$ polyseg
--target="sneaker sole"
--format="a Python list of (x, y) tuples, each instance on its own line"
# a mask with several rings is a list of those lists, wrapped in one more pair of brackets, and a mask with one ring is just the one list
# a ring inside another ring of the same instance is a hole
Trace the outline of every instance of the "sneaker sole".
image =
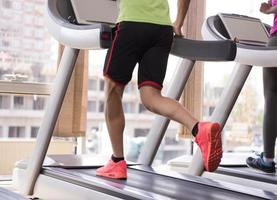
[(95, 174), (98, 176), (110, 178), (114, 179), (125, 180), (127, 179), (127, 176), (121, 175), (117, 175), (110, 173), (103, 173), (101, 174)]
[(221, 161), (222, 155), (222, 143), (221, 139), (220, 126), (218, 123), (214, 123), (210, 129), (211, 131), (209, 135), (209, 142), (208, 155), (208, 159), (207, 157), (208, 162), (206, 165), (206, 170), (211, 172), (216, 170), (218, 167)]
[(255, 168), (246, 163), (247, 166), (252, 170), (258, 173), (263, 174), (270, 175), (274, 175), (277, 173), (275, 172), (266, 172), (262, 170)]

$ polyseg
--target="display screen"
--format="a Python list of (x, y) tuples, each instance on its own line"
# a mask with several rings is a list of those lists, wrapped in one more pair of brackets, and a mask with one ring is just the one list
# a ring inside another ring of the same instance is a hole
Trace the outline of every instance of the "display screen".
[(228, 14), (219, 14), (220, 17), (225, 27), (228, 32), (231, 39), (233, 39), (237, 38), (240, 43), (258, 44), (266, 44), (268, 40), (269, 36), (269, 34), (266, 29), (264, 25), (260, 20), (260, 19), (248, 17), (247, 16)]
[(72, 6), (78, 23), (83, 24), (105, 23), (111, 24), (115, 24), (118, 16), (119, 10), (118, 5), (118, 1), (110, 0), (71, 0)]

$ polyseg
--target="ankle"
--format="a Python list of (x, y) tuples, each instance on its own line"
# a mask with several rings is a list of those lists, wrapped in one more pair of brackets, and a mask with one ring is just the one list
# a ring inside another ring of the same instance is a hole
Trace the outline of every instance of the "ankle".
[(265, 163), (270, 164), (274, 162), (274, 158), (268, 158), (264, 156), (263, 159), (263, 160)]
[(124, 160), (124, 157), (117, 157), (113, 155), (112, 154), (111, 159), (112, 161), (116, 163), (121, 161)]
[(199, 122), (197, 122), (193, 127), (191, 132), (194, 137), (196, 137), (196, 136), (198, 132), (198, 126)]

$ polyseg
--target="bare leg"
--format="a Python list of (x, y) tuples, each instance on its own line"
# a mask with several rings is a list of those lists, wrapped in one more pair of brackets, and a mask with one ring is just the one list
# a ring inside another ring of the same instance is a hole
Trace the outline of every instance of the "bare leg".
[(125, 125), (125, 120), (122, 105), (122, 97), (124, 89), (123, 87), (116, 85), (116, 83), (106, 78), (105, 81), (105, 95), (106, 99), (105, 116), (107, 126), (111, 142), (113, 151), (113, 155), (116, 157), (124, 157), (123, 146), (123, 133)]
[(155, 113), (166, 117), (170, 119), (178, 122), (182, 124), (187, 127), (190, 131), (192, 130), (194, 125), (198, 122), (180, 103), (175, 100), (171, 99), (167, 97), (163, 97), (161, 94), (161, 91), (153, 87), (149, 86), (145, 86), (141, 88), (140, 89), (140, 94), (142, 102), (145, 106), (146, 108)]

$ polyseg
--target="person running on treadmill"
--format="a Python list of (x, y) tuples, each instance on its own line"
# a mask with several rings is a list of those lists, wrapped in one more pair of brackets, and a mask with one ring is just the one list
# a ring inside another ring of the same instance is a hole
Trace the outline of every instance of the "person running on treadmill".
[[(249, 157), (246, 161), (247, 165), (252, 168), (268, 173), (276, 173), (274, 158), (275, 156), (275, 145), (277, 134), (277, 103), (276, 105), (277, 99), (277, 67), (273, 67), (271, 68), (263, 68), (264, 97), (265, 101), (264, 110), (263, 133), (263, 138), (264, 150), (258, 158)], [(270, 34), (271, 36), (268, 42), (267, 46), (277, 46), (277, 0), (271, 0), (266, 3), (262, 3), (260, 9), (261, 12), (265, 14), (274, 14), (274, 23), (271, 29)], [(277, 59), (276, 62), (277, 65)]]
[(167, 0), (120, 0), (120, 10), (114, 38), (111, 46), (107, 53), (103, 72), (105, 79), (105, 118), (112, 146), (113, 153), (111, 158), (105, 166), (97, 169), (96, 175), (118, 179), (123, 179), (127, 178), (127, 170), (126, 163), (124, 159), (123, 142), (123, 133), (125, 122), (122, 104), (122, 99), (124, 88), (132, 78), (132, 73), (136, 64), (139, 63), (138, 76), (138, 87), (143, 105), (149, 110), (155, 113), (176, 121), (187, 127), (192, 133), (201, 151), (205, 169), (209, 171), (213, 171), (218, 167), (222, 156), (221, 129), (219, 123), (209, 122), (198, 122), (179, 102), (161, 95), (161, 91), (166, 71), (168, 58), (170, 52), (173, 39), (173, 33), (178, 36), (182, 36), (182, 28), (187, 11), (189, 6), (190, 0), (178, 0), (178, 8), (176, 20), (172, 25), (169, 15), (169, 6)]

